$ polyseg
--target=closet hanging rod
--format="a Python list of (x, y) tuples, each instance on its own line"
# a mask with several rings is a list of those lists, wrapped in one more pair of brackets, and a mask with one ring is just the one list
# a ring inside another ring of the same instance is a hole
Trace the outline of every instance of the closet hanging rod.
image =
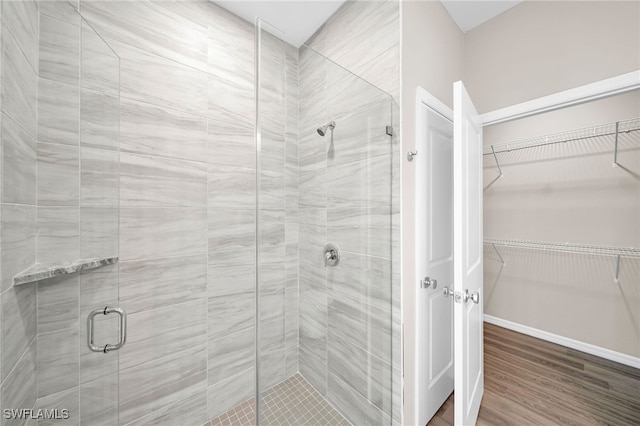
[(491, 155), (525, 149), (589, 139), (598, 137), (611, 136), (615, 136), (616, 134), (627, 133), (640, 130), (640, 118), (635, 118), (611, 123), (560, 133), (509, 142), (491, 145), (487, 145), (483, 147), (483, 156)]
[(501, 239), (490, 239), (484, 239), (484, 244), (496, 246), (511, 247), (547, 251), (598, 255), (640, 259), (640, 249), (631, 247), (619, 247), (592, 245), (563, 243), (557, 242), (548, 242), (521, 240)]

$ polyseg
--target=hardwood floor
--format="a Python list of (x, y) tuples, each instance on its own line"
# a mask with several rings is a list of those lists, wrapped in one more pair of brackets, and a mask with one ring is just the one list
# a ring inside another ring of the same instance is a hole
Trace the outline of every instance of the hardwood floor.
[[(640, 425), (640, 370), (486, 323), (484, 328), (485, 388), (477, 426), (509, 425), (520, 426), (559, 425), (567, 426), (610, 425)], [(453, 425), (453, 394), (429, 422), (429, 426)]]

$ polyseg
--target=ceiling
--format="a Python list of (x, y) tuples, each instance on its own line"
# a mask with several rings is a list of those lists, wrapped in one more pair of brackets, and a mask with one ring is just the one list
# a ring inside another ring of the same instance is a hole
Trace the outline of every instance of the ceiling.
[[(247, 0), (214, 0), (215, 3), (253, 24), (257, 16), (270, 25), (265, 27), (270, 32), (296, 47), (302, 45), (342, 4), (345, 0)], [(522, 1), (501, 0), (497, 1), (471, 0), (462, 1), (456, 0), (442, 0), (443, 5), (462, 31), (465, 32), (489, 20), (516, 5)]]
[(516, 1), (505, 0), (497, 1), (471, 0), (462, 1), (456, 0), (442, 0), (441, 2), (447, 10), (449, 14), (464, 33), (495, 17), (522, 2), (522, 0)]

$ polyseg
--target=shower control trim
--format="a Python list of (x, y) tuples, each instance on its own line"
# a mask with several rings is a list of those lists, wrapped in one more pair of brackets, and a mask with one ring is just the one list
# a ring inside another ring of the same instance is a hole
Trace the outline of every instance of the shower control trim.
[(340, 261), (340, 251), (338, 247), (332, 243), (328, 243), (324, 248), (324, 260), (325, 266), (337, 266)]

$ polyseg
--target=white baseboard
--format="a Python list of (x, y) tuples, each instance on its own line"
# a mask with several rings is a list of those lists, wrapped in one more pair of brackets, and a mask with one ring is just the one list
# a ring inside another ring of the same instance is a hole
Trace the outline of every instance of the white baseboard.
[(590, 344), (565, 337), (524, 325), (485, 314), (484, 321), (492, 324), (541, 339), (606, 359), (640, 369), (640, 358), (632, 356), (611, 350)]

